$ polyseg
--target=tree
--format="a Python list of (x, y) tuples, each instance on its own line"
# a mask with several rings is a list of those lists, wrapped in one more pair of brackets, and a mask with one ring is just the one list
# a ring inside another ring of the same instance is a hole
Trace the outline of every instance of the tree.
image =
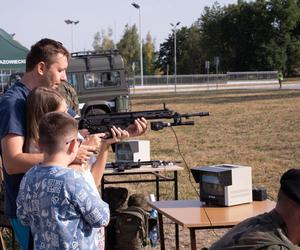
[(221, 59), (222, 71), (244, 71), (267, 70), (282, 70), (289, 74), (299, 67), (299, 59), (300, 53), (299, 40), (299, 36), (295, 37), (293, 32), (299, 22), (300, 10), (295, 0), (269, 0), (271, 1), (258, 0), (255, 2), (247, 2), (240, 0), (237, 5), (230, 5), (222, 7), (216, 3), (210, 8), (206, 7), (202, 16), (198, 19), (197, 24), (201, 32), (201, 40), (200, 44), (206, 60), (210, 60), (215, 55), (219, 55)]
[[(183, 27), (177, 30), (176, 37), (176, 54), (177, 70), (177, 74), (195, 74), (200, 73), (200, 71), (202, 56), (200, 45), (200, 39), (201, 35), (199, 30), (194, 24), (191, 28)], [(169, 74), (174, 72), (174, 38), (175, 38), (173, 31), (169, 36), (165, 42), (160, 45), (160, 49), (158, 53), (158, 57), (156, 63), (157, 67), (161, 69), (164, 74)]]
[(177, 35), (178, 46), (177, 59), (177, 72), (180, 74), (201, 74), (201, 60), (203, 63), (202, 50), (200, 46), (200, 41), (201, 37), (200, 30), (194, 24), (189, 28), (184, 27), (180, 29)]
[(146, 75), (153, 75), (156, 73), (155, 62), (155, 47), (150, 33), (148, 32), (146, 37), (146, 41), (143, 45), (143, 49), (144, 73)]
[(115, 46), (112, 38), (113, 32), (111, 28), (108, 28), (107, 32), (103, 29), (102, 28), (101, 32), (97, 32), (94, 36), (93, 47), (95, 51), (110, 50), (114, 48)]
[(224, 41), (227, 40), (223, 37), (227, 34), (224, 32), (225, 24), (225, 20), (224, 15), (225, 17), (224, 9), (216, 2), (211, 8), (207, 7), (204, 8), (204, 12), (202, 16), (196, 21), (194, 25), (199, 29), (199, 33), (201, 34), (201, 38), (199, 42), (200, 47), (202, 52), (203, 63), (201, 68), (201, 72), (204, 73), (205, 71), (204, 65), (204, 61), (212, 61), (214, 56), (219, 56), (221, 59), (221, 65), (220, 72), (226, 63), (227, 64), (229, 63), (225, 61), (229, 58), (226, 54), (231, 52), (227, 52), (227, 50), (230, 50), (228, 44), (230, 41)]
[(272, 0), (267, 4), (267, 8), (272, 19), (272, 25), (274, 37), (267, 46), (268, 51), (275, 47), (277, 49), (277, 53), (272, 55), (273, 64), (278, 68), (275, 68), (282, 71), (286, 74), (291, 75), (297, 71), (300, 66), (300, 51), (299, 36), (297, 32), (300, 20), (300, 10), (298, 2), (294, 0), (281, 1), (277, 0)]
[(160, 45), (160, 50), (159, 48), (158, 56), (156, 62), (156, 67), (160, 69), (165, 75), (170, 74), (170, 72), (173, 72), (170, 69), (170, 65), (172, 65), (172, 69), (174, 68), (173, 65), (174, 65), (172, 61), (173, 59), (171, 50), (172, 48), (172, 43), (173, 43), (171, 35), (169, 35), (165, 42)]
[(202, 35), (201, 46), (204, 53), (205, 60), (212, 60), (214, 56), (218, 56), (221, 60), (221, 71), (237, 71), (256, 70), (257, 65), (256, 58), (261, 49), (261, 44), (268, 40), (267, 23), (266, 17), (262, 11), (263, 9), (259, 2), (258, 4), (252, 2), (248, 3), (241, 1), (239, 1), (238, 5), (229, 5), (226, 7), (222, 7), (216, 3), (210, 8), (206, 7), (204, 13), (198, 21), (197, 23)]
[(127, 72), (129, 75), (133, 75), (134, 73), (132, 69), (132, 65), (138, 66), (139, 67), (135, 67), (135, 71), (140, 69), (139, 62), (139, 38), (137, 30), (137, 28), (135, 25), (129, 27), (128, 23), (125, 27), (124, 33), (121, 39), (117, 45), (117, 47), (124, 60), (125, 64), (125, 68)]

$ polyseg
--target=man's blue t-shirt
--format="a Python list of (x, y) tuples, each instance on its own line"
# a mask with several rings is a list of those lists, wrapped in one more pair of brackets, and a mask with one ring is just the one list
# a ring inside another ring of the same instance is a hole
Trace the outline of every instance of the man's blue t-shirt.
[[(25, 137), (26, 133), (26, 99), (30, 91), (25, 85), (20, 82), (16, 82), (0, 99), (0, 141), (9, 134), (13, 134), (23, 136)], [(5, 213), (10, 216), (16, 216), (16, 198), (18, 194), (19, 186), (22, 178), (24, 174), (8, 175), (5, 170), (5, 166), (3, 165), (4, 180), (5, 188)], [(2, 156), (2, 149), (0, 144), (0, 153)]]

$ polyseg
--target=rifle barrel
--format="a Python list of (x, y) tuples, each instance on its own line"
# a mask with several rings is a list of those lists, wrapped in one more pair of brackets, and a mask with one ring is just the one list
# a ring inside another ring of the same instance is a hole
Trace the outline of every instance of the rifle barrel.
[(195, 113), (188, 113), (180, 115), (182, 117), (186, 117), (187, 118), (188, 117), (201, 116), (199, 117), (204, 116), (209, 116), (209, 112), (199, 112)]

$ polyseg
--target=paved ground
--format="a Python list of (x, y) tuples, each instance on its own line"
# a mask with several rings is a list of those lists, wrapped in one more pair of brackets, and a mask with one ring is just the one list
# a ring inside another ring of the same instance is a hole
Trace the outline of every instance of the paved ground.
[[(276, 82), (266, 82), (248, 83), (250, 82), (243, 83), (239, 83), (215, 84), (212, 83), (208, 84), (177, 84), (176, 86), (171, 84), (167, 85), (163, 85), (143, 86), (138, 86), (134, 88), (130, 88), (130, 94), (134, 95), (137, 94), (153, 93), (172, 92), (178, 92), (201, 91), (213, 90), (230, 89), (279, 89), (279, 84)], [(300, 82), (286, 82), (282, 84), (282, 89), (300, 89)]]

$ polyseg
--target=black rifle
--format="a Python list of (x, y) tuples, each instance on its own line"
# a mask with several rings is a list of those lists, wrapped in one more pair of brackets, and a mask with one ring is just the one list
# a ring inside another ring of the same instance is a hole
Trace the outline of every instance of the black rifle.
[(133, 124), (135, 119), (143, 117), (148, 120), (163, 119), (173, 119), (173, 122), (166, 122), (157, 121), (151, 122), (151, 130), (159, 131), (165, 127), (175, 126), (190, 125), (194, 125), (194, 121), (182, 121), (183, 118), (187, 119), (191, 117), (200, 116), (208, 116), (210, 112), (205, 112), (191, 113), (181, 114), (168, 109), (164, 104), (164, 108), (160, 110), (151, 110), (132, 112), (107, 113), (103, 114), (90, 115), (82, 118), (79, 122), (79, 129), (87, 129), (91, 134), (109, 132), (110, 134), (110, 129), (114, 126), (119, 127), (123, 129), (127, 128), (131, 124)]
[(140, 168), (142, 166), (152, 166), (153, 168), (157, 168), (161, 166), (167, 166), (173, 164), (181, 163), (181, 161), (166, 161), (156, 160), (153, 160), (149, 161), (144, 161), (132, 162), (128, 162), (124, 161), (107, 163), (106, 166), (106, 168), (112, 168), (117, 170), (117, 172), (123, 172), (128, 169), (136, 168)]

